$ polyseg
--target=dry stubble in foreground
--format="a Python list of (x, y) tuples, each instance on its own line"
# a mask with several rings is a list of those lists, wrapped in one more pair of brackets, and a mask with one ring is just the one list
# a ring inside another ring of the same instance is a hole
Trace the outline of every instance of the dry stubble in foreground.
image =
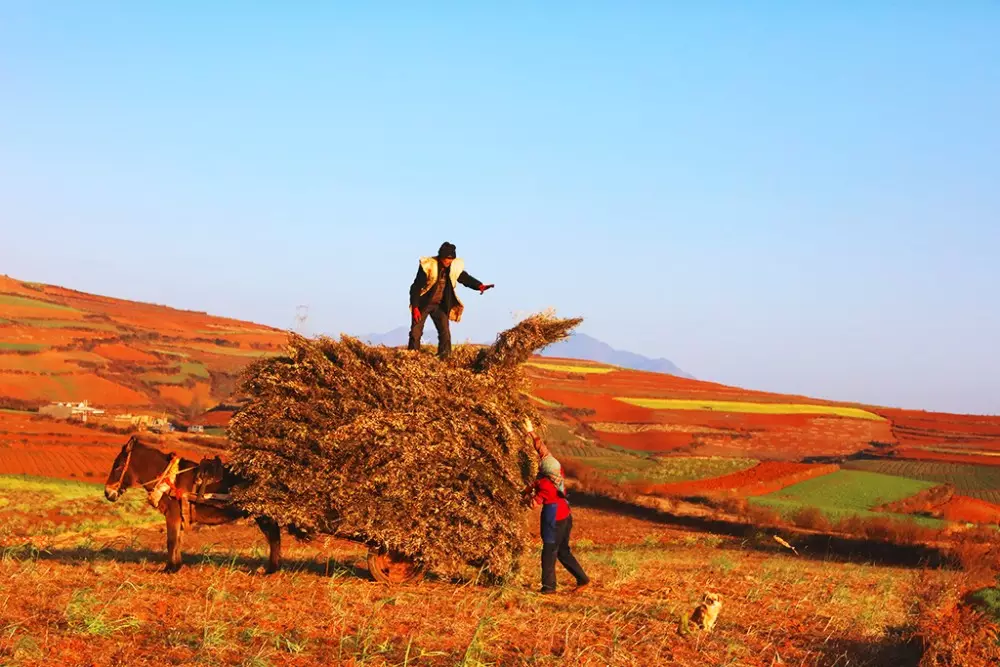
[[(522, 580), (501, 589), (476, 585), (472, 571), (467, 581), (440, 581), (430, 577), (422, 583), (389, 588), (371, 582), (360, 567), (364, 553), (349, 543), (322, 540), (306, 545), (288, 541), (286, 569), (269, 577), (258, 573), (264, 545), (251, 525), (208, 528), (185, 534), (186, 567), (178, 575), (162, 575), (163, 537), (160, 524), (105, 530), (88, 539), (83, 533), (39, 534), (21, 517), (0, 535), (0, 663), (12, 665), (307, 665), (330, 664), (379, 665), (851, 665), (916, 664), (916, 657), (897, 637), (912, 623), (918, 570), (809, 560), (779, 553), (753, 550), (740, 540), (675, 530), (656, 523), (580, 508), (575, 510), (575, 539), (578, 556), (596, 583), (581, 594), (538, 595), (538, 547), (525, 556)], [(721, 592), (725, 603), (716, 630), (708, 635), (679, 633), (682, 620), (705, 590)], [(944, 580), (956, 575), (941, 571), (930, 576)]]

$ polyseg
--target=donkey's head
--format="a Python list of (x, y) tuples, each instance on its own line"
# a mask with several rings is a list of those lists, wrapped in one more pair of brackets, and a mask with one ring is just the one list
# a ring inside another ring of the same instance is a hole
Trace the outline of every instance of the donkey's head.
[(114, 502), (131, 486), (136, 483), (136, 476), (132, 469), (132, 460), (134, 449), (139, 442), (137, 437), (132, 436), (122, 448), (115, 460), (106, 482), (104, 494), (108, 501)]

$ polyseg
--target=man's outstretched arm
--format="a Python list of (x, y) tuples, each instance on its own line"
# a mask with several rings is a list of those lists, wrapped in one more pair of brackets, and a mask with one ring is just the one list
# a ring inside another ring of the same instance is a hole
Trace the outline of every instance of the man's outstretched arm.
[(489, 289), (493, 288), (494, 284), (484, 284), (469, 274), (464, 270), (457, 279), (459, 283), (471, 289), (478, 290), (482, 293)]

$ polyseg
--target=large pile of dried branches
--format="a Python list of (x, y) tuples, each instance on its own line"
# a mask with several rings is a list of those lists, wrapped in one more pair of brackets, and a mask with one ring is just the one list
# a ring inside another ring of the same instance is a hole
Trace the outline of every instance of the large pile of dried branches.
[(453, 571), (465, 564), (475, 564), (500, 577), (510, 571), (525, 545), (524, 512), (520, 491), (532, 480), (538, 466), (523, 428), (525, 417), (540, 422), (528, 397), (521, 365), (537, 350), (566, 337), (581, 319), (558, 319), (543, 313), (529, 317), (501, 335), (492, 347), (456, 346), (451, 359), (443, 362), (429, 354), (367, 345), (352, 337), (308, 339), (292, 334), (287, 355), (256, 361), (243, 374), (240, 390), (248, 402), (229, 424), (232, 466), (248, 483), (235, 493), (235, 502), (245, 509), (309, 531), (339, 535), (395, 551), (427, 565)]

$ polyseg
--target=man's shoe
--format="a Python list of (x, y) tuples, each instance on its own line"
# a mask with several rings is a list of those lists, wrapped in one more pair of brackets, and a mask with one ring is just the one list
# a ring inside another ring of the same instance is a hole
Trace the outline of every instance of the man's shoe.
[(574, 592), (578, 592), (586, 588), (591, 584), (590, 580), (588, 580), (577, 584), (574, 589)]
[(556, 589), (542, 588), (539, 592), (544, 595), (552, 594), (556, 593)]

